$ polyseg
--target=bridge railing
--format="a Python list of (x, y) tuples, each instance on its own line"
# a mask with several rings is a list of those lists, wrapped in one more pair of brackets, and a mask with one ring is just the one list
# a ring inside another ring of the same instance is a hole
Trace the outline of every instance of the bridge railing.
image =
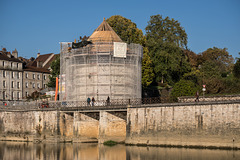
[(79, 107), (103, 107), (107, 106), (112, 107), (120, 107), (130, 105), (150, 104), (156, 103), (160, 103), (167, 102), (169, 98), (164, 98), (157, 97), (153, 98), (147, 98), (127, 99), (114, 99), (109, 101), (105, 100), (97, 100), (93, 102), (92, 101), (89, 103), (86, 101), (59, 101), (55, 102), (51, 101), (47, 102), (48, 101), (43, 102), (31, 101), (33, 102), (13, 101), (4, 101), (0, 102), (0, 110), (2, 109), (6, 110), (7, 109), (12, 109), (10, 110), (17, 109), (32, 109), (51, 108), (60, 108)]
[[(168, 103), (177, 102), (170, 98), (172, 97), (156, 97), (152, 98), (146, 98), (126, 99), (114, 99), (109, 101), (105, 100), (97, 100), (93, 102), (88, 103), (87, 101), (59, 101), (55, 102), (51, 101), (47, 102), (40, 102), (34, 101), (30, 102), (16, 101), (4, 101), (0, 102), (0, 111), (9, 110), (36, 110), (43, 109), (47, 110), (47, 108), (51, 110), (59, 109), (76, 108), (80, 109), (83, 108), (93, 108), (97, 109), (109, 107), (110, 108), (125, 108), (129, 105), (140, 105), (149, 104), (164, 103)], [(194, 96), (192, 101), (179, 101), (176, 103), (192, 103), (194, 100)], [(240, 101), (239, 97), (235, 97), (235, 99), (229, 99), (232, 101), (236, 100)], [(226, 101), (228, 99), (222, 99), (222, 101)], [(204, 101), (204, 99), (200, 99), (200, 101)], [(220, 101), (219, 98), (218, 101)]]

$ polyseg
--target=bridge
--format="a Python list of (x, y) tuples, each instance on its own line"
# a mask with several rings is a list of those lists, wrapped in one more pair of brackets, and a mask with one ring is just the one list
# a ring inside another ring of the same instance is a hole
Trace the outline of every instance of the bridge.
[[(165, 106), (170, 104), (174, 105), (183, 104), (188, 104), (188, 103), (192, 105), (194, 104), (211, 103), (219, 102), (219, 103), (223, 102), (236, 101), (240, 100), (240, 95), (226, 95), (224, 96), (214, 96), (202, 97), (200, 96), (199, 100), (201, 101), (195, 103), (195, 98), (193, 97), (182, 97), (178, 98), (177, 102), (172, 100), (171, 97), (160, 97), (136, 99), (117, 99), (109, 101), (109, 102), (101, 100), (98, 101), (98, 100), (94, 102), (93, 106), (91, 102), (89, 105), (86, 101), (56, 101), (58, 102), (52, 101), (46, 102), (40, 101), (33, 101), (29, 102), (23, 101), (0, 101), (0, 112), (3, 111), (32, 111), (36, 110), (37, 111), (41, 110), (48, 111), (81, 111), (104, 110), (126, 110), (129, 106), (133, 106), (137, 107), (150, 105), (155, 104), (162, 106)], [(43, 103), (47, 105), (42, 106)]]

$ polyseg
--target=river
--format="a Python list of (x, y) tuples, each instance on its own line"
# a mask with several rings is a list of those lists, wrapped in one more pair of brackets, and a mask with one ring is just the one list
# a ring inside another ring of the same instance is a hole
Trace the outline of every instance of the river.
[(111, 147), (98, 144), (82, 143), (76, 143), (72, 144), (70, 143), (62, 144), (64, 143), (56, 144), (39, 144), (20, 142), (0, 142), (0, 160), (216, 160), (240, 160), (240, 151), (228, 150), (218, 150), (198, 149), (176, 148), (150, 147), (127, 146), (119, 144)]

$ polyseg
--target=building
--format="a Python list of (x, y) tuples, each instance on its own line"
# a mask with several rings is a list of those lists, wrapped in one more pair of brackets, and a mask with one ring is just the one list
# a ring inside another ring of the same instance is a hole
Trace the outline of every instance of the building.
[(0, 52), (0, 100), (21, 100), (22, 98), (22, 89), (23, 85), (22, 81), (23, 69), (23, 61), (22, 63), (19, 59), (18, 61), (18, 51), (15, 49), (16, 50), (12, 51), (12, 54), (5, 49), (7, 48), (3, 48)]
[(10, 53), (4, 47), (0, 53), (0, 101), (9, 100), (20, 100), (25, 99), (35, 91), (40, 91), (43, 89), (47, 88), (47, 84), (49, 80), (50, 70), (50, 65), (52, 61), (54, 61), (57, 55), (53, 54), (53, 53), (41, 55), (38, 52), (37, 59), (33, 58), (27, 59), (20, 57), (18, 57), (18, 52), (16, 49)]
[(50, 70), (50, 66), (51, 62), (55, 60), (56, 56), (56, 55), (52, 53), (48, 54), (40, 55), (40, 53), (38, 53), (37, 56), (37, 58), (31, 61), (27, 62), (26, 67), (24, 67), (23, 74), (23, 98), (26, 98), (34, 92), (38, 92), (43, 89), (47, 88), (47, 84), (49, 80)]
[(89, 97), (93, 97), (97, 100), (106, 100), (108, 96), (112, 99), (126, 99), (141, 98), (141, 64), (143, 51), (141, 45), (137, 44), (126, 44), (121, 39), (109, 25), (105, 20), (104, 20), (88, 39), (88, 45), (77, 48), (73, 47), (71, 42), (61, 42), (60, 59), (61, 63), (60, 68), (61, 73), (60, 78), (60, 100), (73, 101), (85, 101)]

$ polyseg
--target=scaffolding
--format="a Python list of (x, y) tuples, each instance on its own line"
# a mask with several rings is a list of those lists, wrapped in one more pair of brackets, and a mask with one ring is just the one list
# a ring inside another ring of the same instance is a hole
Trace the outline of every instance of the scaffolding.
[(59, 94), (60, 100), (65, 101), (85, 101), (88, 97), (92, 98), (93, 97), (97, 100), (106, 100), (108, 96), (112, 99), (128, 99), (141, 98), (141, 67), (143, 50), (141, 45), (132, 43), (127, 45), (126, 58), (114, 56), (114, 42), (99, 41), (80, 48), (72, 49), (71, 42), (61, 42), (60, 59), (60, 69)]

